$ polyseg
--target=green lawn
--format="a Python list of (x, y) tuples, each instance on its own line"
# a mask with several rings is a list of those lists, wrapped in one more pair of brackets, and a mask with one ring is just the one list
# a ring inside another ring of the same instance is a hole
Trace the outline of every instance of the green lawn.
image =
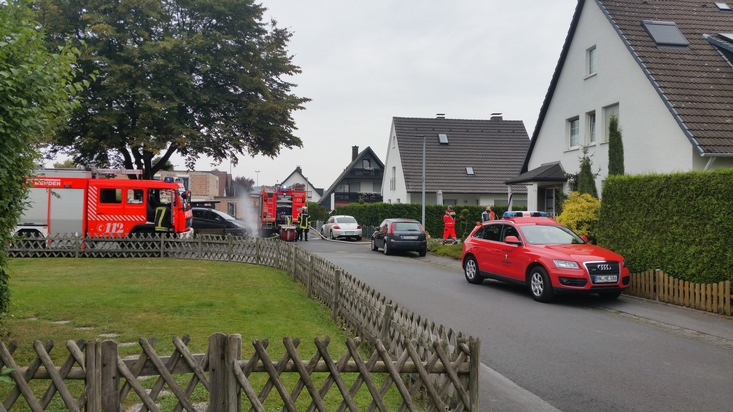
[(316, 301), (305, 297), (305, 289), (282, 272), (268, 267), (235, 263), (189, 260), (145, 258), (141, 259), (12, 259), (9, 266), (11, 298), (11, 310), (3, 325), (3, 341), (17, 340), (22, 347), (31, 345), (34, 339), (62, 342), (68, 339), (93, 339), (114, 334), (117, 342), (137, 342), (138, 338), (158, 337), (158, 348), (173, 351), (172, 336), (191, 335), (190, 349), (196, 353), (204, 353), (210, 335), (216, 332), (241, 334), (245, 346), (254, 339), (271, 339), (271, 346), (281, 347), (282, 337), (300, 337), (304, 344), (314, 348), (313, 338), (328, 335), (332, 337), (332, 344), (345, 342), (345, 334), (330, 320), (330, 312)]
[[(277, 361), (285, 352), (282, 341), (283, 337), (301, 338), (301, 344), (298, 351), (301, 359), (310, 359), (315, 353), (314, 337), (330, 336), (329, 354), (336, 360), (346, 351), (346, 334), (330, 317), (330, 310), (312, 299), (307, 299), (303, 285), (292, 281), (286, 273), (269, 267), (237, 263), (149, 258), (129, 259), (12, 259), (9, 264), (11, 299), (11, 310), (2, 324), (3, 342), (18, 341), (19, 347), (12, 356), (20, 366), (26, 365), (35, 357), (32, 346), (34, 340), (57, 342), (51, 354), (57, 366), (69, 355), (63, 344), (68, 340), (112, 339), (120, 343), (135, 343), (140, 338), (157, 337), (156, 352), (161, 356), (169, 356), (173, 351), (172, 337), (190, 334), (189, 350), (193, 353), (205, 353), (209, 336), (216, 332), (242, 334), (242, 359), (249, 359), (254, 351), (251, 342), (256, 339), (270, 339), (268, 354)], [(122, 345), (120, 351), (122, 356), (137, 355), (142, 351), (138, 345)], [(399, 405), (399, 396), (392, 392), (387, 403)], [(329, 398), (339, 393), (334, 386), (329, 392)], [(274, 389), (269, 398), (278, 397)], [(362, 396), (361, 403), (370, 401)]]

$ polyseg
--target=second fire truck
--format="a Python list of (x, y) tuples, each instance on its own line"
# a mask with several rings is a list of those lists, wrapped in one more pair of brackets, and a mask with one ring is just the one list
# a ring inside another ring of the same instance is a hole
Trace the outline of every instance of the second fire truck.
[(306, 205), (306, 193), (304, 184), (299, 183), (289, 186), (262, 186), (260, 193), (260, 232), (262, 237), (268, 237), (278, 234), (282, 226), (287, 225), (295, 221), (298, 217), (301, 210)]

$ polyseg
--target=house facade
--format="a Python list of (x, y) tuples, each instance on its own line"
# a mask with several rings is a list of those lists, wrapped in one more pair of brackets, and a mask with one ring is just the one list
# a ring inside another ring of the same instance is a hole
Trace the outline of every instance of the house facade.
[(426, 204), (465, 205), (526, 205), (526, 190), (523, 185), (507, 186), (505, 182), (518, 174), (529, 145), (527, 132), (522, 121), (506, 120), (499, 113), (495, 113), (487, 120), (450, 119), (439, 113), (435, 118), (416, 118), (394, 117), (390, 133), (382, 189), (383, 198), (385, 203), (421, 203), (424, 195)]
[(608, 127), (611, 116), (617, 117), (623, 138), (625, 174), (664, 173), (707, 170), (720, 167), (733, 167), (733, 34), (733, 10), (723, 3), (708, 1), (579, 0), (560, 58), (544, 101), (520, 175), (508, 180), (509, 184), (526, 184), (529, 209), (548, 210), (559, 190), (567, 191), (567, 181), (562, 173), (577, 174), (584, 154), (590, 158), (599, 193), (608, 174)]
[(297, 166), (293, 172), (280, 183), (281, 186), (291, 186), (295, 184), (303, 184), (305, 188), (306, 192), (306, 202), (313, 202), (317, 203), (321, 200), (323, 189), (319, 189), (314, 186), (303, 174), (301, 167)]
[(358, 146), (352, 146), (351, 161), (329, 188), (324, 191), (320, 204), (328, 210), (333, 210), (337, 206), (362, 201), (369, 203), (382, 202), (382, 197), (381, 193), (384, 170), (384, 165), (374, 151), (369, 147), (360, 152)]

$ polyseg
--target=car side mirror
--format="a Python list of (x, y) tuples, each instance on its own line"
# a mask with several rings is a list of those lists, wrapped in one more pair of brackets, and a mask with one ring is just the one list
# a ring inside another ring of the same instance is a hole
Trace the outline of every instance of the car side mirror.
[(515, 236), (506, 236), (504, 240), (505, 243), (517, 245), (521, 244), (521, 241)]
[(582, 238), (584, 242), (588, 243), (589, 241), (588, 237), (584, 235), (579, 236), (581, 237), (581, 240)]

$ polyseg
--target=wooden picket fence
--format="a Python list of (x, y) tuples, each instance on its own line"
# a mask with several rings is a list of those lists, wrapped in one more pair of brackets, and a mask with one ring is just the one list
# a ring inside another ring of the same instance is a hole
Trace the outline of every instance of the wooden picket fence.
[(687, 307), (719, 314), (731, 315), (731, 280), (708, 284), (695, 283), (678, 279), (658, 269), (634, 274), (631, 277), (631, 283), (626, 293), (631, 295)]
[[(237, 360), (243, 374), (229, 367), (237, 356), (229, 353), (230, 362), (212, 368), (211, 341), (207, 355), (191, 355), (177, 344), (177, 353), (167, 359), (155, 357), (140, 341), (145, 354), (144, 365), (138, 367), (162, 379), (180, 401), (174, 410), (190, 410), (181, 391), (174, 389), (162, 365), (187, 365), (181, 373), (193, 373), (197, 382), (203, 382), (204, 372), (209, 371), (208, 380), (226, 383), (222, 388), (206, 387), (212, 397), (207, 401), (209, 410), (236, 411), (242, 408), (260, 410), (246, 379), (250, 373), (262, 371), (276, 388), (284, 410), (295, 410), (288, 399), (297, 398), (304, 385), (308, 390), (308, 410), (324, 410), (317, 400), (329, 389), (315, 391), (307, 376), (315, 372), (325, 372), (344, 398), (338, 410), (387, 410), (380, 399), (386, 387), (378, 390), (368, 382), (377, 382), (373, 374), (382, 374), (383, 385), (393, 384), (403, 399), (398, 410), (416, 410), (420, 404), (429, 411), (479, 411), (479, 340), (426, 319), (387, 299), (370, 287), (325, 259), (301, 249), (294, 243), (273, 239), (200, 236), (194, 239), (182, 239), (148, 236), (119, 239), (95, 239), (62, 234), (49, 239), (37, 238), (18, 239), (7, 250), (10, 257), (57, 257), (80, 258), (115, 257), (151, 257), (229, 261), (271, 266), (287, 272), (293, 280), (305, 285), (310, 296), (329, 306), (333, 320), (347, 325), (363, 344), (375, 351), (366, 363), (356, 357), (348, 341), (349, 353), (338, 362), (329, 361), (330, 355), (321, 350), (307, 364), (294, 360), (296, 356), (288, 349), (290, 357), (277, 362), (265, 361), (244, 364)], [(87, 379), (86, 386), (99, 387), (101, 374), (88, 367), (99, 361), (91, 360), (88, 346), (85, 357), (67, 341), (72, 357), (53, 374), (45, 356), (38, 355), (34, 372), (33, 365), (23, 368), (12, 367), (12, 357), (2, 354), (3, 364), (18, 370), (12, 374), (20, 394), (29, 399), (22, 389), (23, 376), (51, 379), (53, 384), (47, 391), (61, 393), (62, 382), (70, 376)], [(372, 396), (377, 396), (367, 408), (354, 408), (339, 381), (345, 381), (340, 373), (359, 373), (354, 382), (363, 382)], [(125, 399), (121, 394), (132, 389), (145, 401), (141, 388), (134, 389), (136, 376), (128, 361), (114, 360), (113, 355), (105, 355), (105, 365), (117, 364), (118, 375), (107, 377), (113, 382), (125, 382), (118, 398), (120, 406)], [(88, 390), (74, 402), (86, 405), (86, 410), (116, 410), (97, 406), (115, 392), (110, 389)], [(288, 392), (285, 387), (277, 384), (277, 376), (288, 372), (297, 373), (300, 389)], [(140, 410), (154, 410), (155, 396), (151, 397)], [(232, 376), (217, 381), (212, 375), (223, 370)], [(114, 345), (106, 342), (86, 342), (97, 348)], [(241, 345), (229, 344), (227, 351), (241, 352)], [(257, 350), (259, 358), (268, 359), (265, 352)], [(69, 372), (74, 364), (84, 372)], [(242, 391), (246, 396), (245, 406), (240, 406)], [(261, 389), (256, 398), (263, 402), (262, 393)], [(35, 343), (36, 352), (44, 345)], [(200, 360), (193, 364), (188, 358)], [(86, 358), (86, 367), (80, 362)]]
[[(469, 404), (467, 393), (462, 391), (460, 406), (450, 403), (452, 387), (462, 387), (478, 369), (472, 370), (469, 354), (478, 342), (467, 342), (465, 355), (453, 361), (437, 342), (435, 358), (425, 362), (420, 359), (412, 343), (407, 343), (408, 351), (398, 359), (393, 359), (379, 340), (371, 357), (362, 359), (358, 340), (348, 339), (346, 352), (337, 359), (328, 349), (329, 339), (315, 339), (316, 353), (307, 360), (298, 353), (299, 339), (283, 338), (285, 354), (277, 360), (268, 354), (268, 342), (255, 340), (252, 344), (254, 350), (250, 358), (242, 359), (242, 336), (218, 333), (210, 336), (208, 351), (202, 354), (192, 354), (187, 350), (188, 336), (172, 339), (176, 349), (171, 356), (159, 356), (154, 349), (155, 340), (140, 339), (141, 353), (136, 357), (121, 357), (115, 341), (67, 342), (68, 357), (60, 368), (52, 363), (50, 353), (54, 348), (53, 341), (46, 344), (35, 343), (36, 358), (26, 367), (17, 366), (11, 355), (17, 346), (0, 343), (0, 357), (4, 365), (13, 368), (11, 375), (16, 385), (7, 392), (0, 409), (61, 410), (96, 412), (129, 410), (158, 411), (167, 405), (165, 410), (208, 411), (272, 410), (276, 408), (289, 411), (306, 410), (401, 410), (419, 411), (426, 404), (430, 410), (478, 410), (462, 407)], [(454, 385), (436, 386), (433, 377), (439, 375), (447, 375)], [(390, 391), (398, 393), (401, 401), (383, 399)]]

